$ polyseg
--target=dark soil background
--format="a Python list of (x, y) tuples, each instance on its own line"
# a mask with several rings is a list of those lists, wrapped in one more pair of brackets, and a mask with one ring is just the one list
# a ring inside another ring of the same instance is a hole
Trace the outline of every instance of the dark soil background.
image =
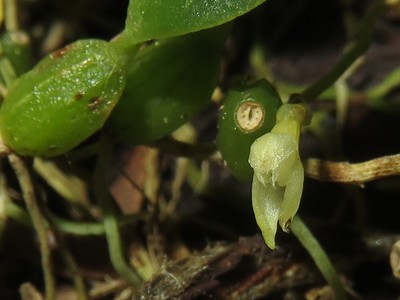
[[(256, 226), (251, 206), (251, 184), (236, 181), (221, 163), (211, 162), (207, 188), (198, 194), (187, 182), (181, 185), (181, 197), (174, 213), (163, 218), (128, 184), (116, 185), (124, 177), (121, 168), (140, 185), (146, 181), (143, 159), (150, 155), (148, 147), (121, 147), (115, 151), (114, 165), (110, 170), (110, 182), (115, 183), (113, 193), (123, 214), (149, 210), (153, 215), (152, 220), (124, 227), (123, 234), (127, 253), (132, 254), (141, 244), (146, 246), (159, 267), (141, 292), (143, 299), (305, 299), (330, 299), (329, 291), (324, 288), (326, 284), (311, 260), (294, 237), (280, 232), (277, 237), (278, 250), (272, 252), (265, 247)], [(369, 1), (270, 0), (236, 21), (225, 50), (220, 84), (222, 91), (227, 91), (236, 77), (257, 76), (258, 72), (250, 58), (256, 44), (264, 52), (266, 66), (281, 93), (289, 85), (304, 88), (325, 74), (340, 58), (344, 48), (353, 40), (356, 21), (365, 11)], [(370, 182), (362, 186), (320, 182), (307, 177), (299, 212), (331, 257), (349, 291), (351, 299), (400, 299), (400, 281), (393, 276), (389, 261), (389, 253), (394, 242), (400, 239), (400, 178), (395, 176)], [(386, 95), (390, 110), (373, 108), (365, 99), (364, 91), (384, 80), (389, 73), (400, 66), (400, 7), (392, 9), (377, 22), (372, 43), (361, 65), (348, 80), (350, 95), (348, 113), (343, 127), (338, 131), (334, 98), (329, 96), (313, 101), (309, 106), (316, 112), (324, 112), (324, 118), (319, 125), (323, 136), (318, 136), (315, 131), (305, 129), (301, 147), (303, 159), (312, 157), (340, 161), (359, 162), (400, 152), (399, 126), (400, 100), (399, 86)], [(31, 34), (35, 61), (47, 53), (77, 39), (88, 38), (110, 39), (123, 29), (128, 0), (20, 0), (19, 5), (21, 26)], [(9, 219), (1, 240), (0, 265), (0, 299), (20, 299), (19, 288), (23, 282), (31, 282), (39, 291), (44, 291), (37, 240), (31, 228)], [(64, 234), (65, 243), (75, 257), (94, 299), (130, 299), (131, 294), (125, 298), (120, 294), (129, 287), (124, 283), (102, 294), (93, 293), (95, 285), (118, 279), (109, 260), (104, 236), (79, 236)], [(67, 218), (85, 220), (86, 214), (67, 203), (39, 176), (34, 175), (38, 190), (46, 196), (48, 208), (53, 214)], [(168, 199), (172, 192), (172, 184), (177, 174), (177, 156), (160, 151), (156, 156), (160, 179), (159, 197)], [(199, 143), (212, 143), (216, 136), (218, 107), (211, 103), (192, 121), (199, 134)], [(75, 299), (71, 278), (54, 246), (54, 260), (60, 299)], [(72, 169), (86, 178), (92, 173), (94, 158), (88, 158)], [(12, 190), (18, 195), (18, 186), (10, 167), (5, 162), (1, 166)], [(56, 25), (61, 29), (52, 33), (58, 37), (50, 43), (47, 39)], [(57, 163), (64, 164), (69, 160), (57, 157)]]

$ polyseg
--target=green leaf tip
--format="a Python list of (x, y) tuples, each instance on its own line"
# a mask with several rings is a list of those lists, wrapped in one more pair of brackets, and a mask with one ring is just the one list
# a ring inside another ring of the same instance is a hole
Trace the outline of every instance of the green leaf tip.
[(266, 0), (131, 0), (128, 8), (128, 12), (126, 24), (126, 33), (130, 38), (132, 43), (139, 43), (147, 40), (171, 37), (214, 27), (218, 25), (226, 23), (250, 11)]

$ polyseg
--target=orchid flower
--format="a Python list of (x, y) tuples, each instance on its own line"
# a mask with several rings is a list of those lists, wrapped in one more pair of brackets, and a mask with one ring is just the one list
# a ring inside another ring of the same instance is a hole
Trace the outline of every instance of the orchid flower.
[(277, 112), (275, 125), (271, 131), (255, 140), (250, 149), (249, 162), (254, 171), (252, 187), (252, 202), (256, 220), (267, 246), (273, 250), (275, 247), (275, 238), (278, 222), (283, 231), (287, 232), (289, 226), (299, 207), (301, 197), (303, 188), (304, 174), (304, 170), (299, 155), (299, 144), (300, 132), (306, 116), (306, 108), (300, 104), (283, 104)]

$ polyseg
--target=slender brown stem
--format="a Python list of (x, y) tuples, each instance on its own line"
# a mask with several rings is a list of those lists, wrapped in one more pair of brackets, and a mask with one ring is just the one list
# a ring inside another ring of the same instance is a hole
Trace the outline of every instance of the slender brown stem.
[(51, 300), (55, 299), (55, 279), (51, 259), (51, 251), (48, 239), (48, 230), (46, 227), (46, 223), (36, 198), (35, 193), (30, 174), (22, 158), (15, 154), (10, 154), (8, 157), (11, 165), (18, 179), (25, 203), (31, 217), (33, 225), (38, 237), (41, 255), (42, 257), (42, 266), (44, 275), (46, 300)]
[(306, 176), (315, 179), (322, 181), (340, 182), (345, 183), (350, 183), (359, 185), (369, 181), (371, 181), (390, 176), (400, 175), (400, 154), (395, 154), (381, 157), (364, 162), (352, 164), (348, 162), (338, 162), (326, 161), (318, 159), (307, 159), (304, 164)]

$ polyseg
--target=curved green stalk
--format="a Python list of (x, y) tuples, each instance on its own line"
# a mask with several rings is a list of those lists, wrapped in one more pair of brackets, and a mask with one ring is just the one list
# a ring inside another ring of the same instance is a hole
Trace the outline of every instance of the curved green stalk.
[(135, 287), (138, 288), (142, 285), (142, 280), (136, 271), (131, 268), (127, 262), (124, 254), (123, 245), (120, 234), (118, 224), (118, 218), (108, 190), (105, 178), (105, 175), (108, 169), (112, 151), (112, 143), (105, 135), (100, 142), (100, 150), (96, 165), (94, 176), (94, 189), (96, 198), (102, 210), (104, 217), (103, 222), (108, 245), (108, 248), (111, 261), (116, 271), (126, 280)]
[(298, 215), (292, 220), (292, 222), (290, 225), (290, 230), (296, 237), (307, 251), (313, 259), (318, 268), (331, 287), (337, 300), (343, 300), (347, 299), (346, 294), (344, 287), (337, 274), (337, 273), (328, 257), (325, 252), (321, 246), (310, 231), (305, 224)]
[[(105, 228), (103, 223), (93, 222), (79, 222), (58, 217), (54, 216), (51, 216), (52, 221), (57, 228), (65, 233), (83, 236), (88, 235), (105, 235)], [(118, 218), (117, 222), (119, 227), (127, 225), (144, 218), (147, 216), (131, 215), (132, 216), (125, 216)]]
[(330, 72), (304, 90), (301, 94), (301, 98), (306, 102), (309, 102), (317, 97), (325, 90), (333, 84), (355, 61), (360, 56), (367, 50), (370, 44), (374, 26), (376, 20), (383, 12), (386, 8), (386, 6), (380, 2), (378, 4), (371, 8), (358, 25), (358, 29), (359, 37), (354, 46), (347, 51), (336, 65), (332, 68)]
[[(51, 220), (53, 226), (59, 230), (65, 233), (70, 234), (81, 236), (92, 235), (104, 235), (105, 233), (104, 224), (99, 222), (83, 222), (74, 220), (70, 220), (59, 217), (48, 213)], [(32, 226), (31, 218), (27, 212), (22, 208), (17, 205), (11, 201), (6, 203), (5, 208), (7, 217), (11, 218), (15, 221), (25, 226)], [(136, 221), (144, 219), (149, 215), (130, 215), (119, 218), (118, 222), (119, 226), (124, 226)], [(0, 198), (1, 200), (1, 193)]]
[(387, 97), (388, 93), (400, 85), (400, 68), (396, 67), (393, 71), (389, 73), (383, 81), (366, 91), (368, 104), (372, 107), (376, 109), (380, 109), (386, 112), (393, 113), (399, 113), (399, 108), (398, 104), (388, 101)]

